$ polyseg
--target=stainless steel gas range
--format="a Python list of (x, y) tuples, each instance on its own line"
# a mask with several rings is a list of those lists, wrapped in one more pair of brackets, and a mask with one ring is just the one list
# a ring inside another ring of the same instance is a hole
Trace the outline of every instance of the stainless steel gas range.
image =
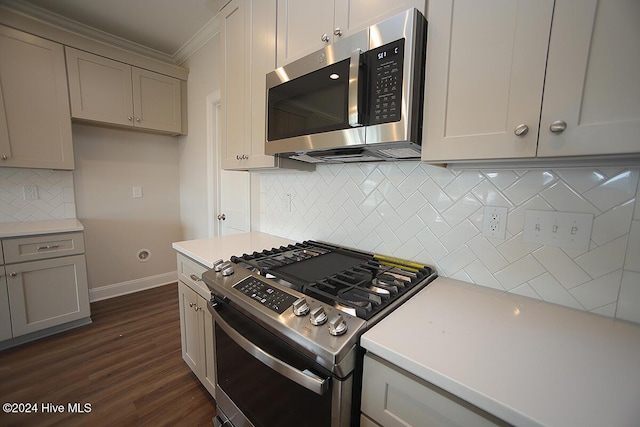
[(214, 421), (215, 425), (240, 427), (249, 426), (275, 427), (284, 426), (343, 426), (358, 425), (363, 351), (359, 345), (360, 335), (437, 277), (433, 269), (424, 265), (315, 241), (304, 242), (233, 257), (228, 261), (217, 260), (213, 268), (202, 276), (213, 294), (209, 306), (214, 323), (217, 386), (216, 399), (218, 414)]

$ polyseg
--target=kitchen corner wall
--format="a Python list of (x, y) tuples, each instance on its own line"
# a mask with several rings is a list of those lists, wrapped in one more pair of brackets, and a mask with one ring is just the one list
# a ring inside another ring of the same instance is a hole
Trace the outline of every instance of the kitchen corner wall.
[[(73, 171), (17, 168), (0, 168), (0, 223), (50, 220), (71, 219), (76, 218), (73, 178)], [(28, 201), (24, 199), (23, 186), (36, 185), (38, 189), (38, 199)]]
[[(454, 170), (416, 162), (370, 163), (319, 166), (314, 173), (266, 173), (260, 175), (260, 231), (297, 240), (317, 239), (433, 265), (440, 275), (454, 278), (578, 309), (640, 323), (640, 207), (636, 207), (640, 167), (631, 167), (511, 170)], [(526, 210), (548, 210), (590, 213), (594, 215), (590, 246), (586, 252), (525, 243), (522, 238)], [(508, 206), (506, 240), (498, 240), (484, 237), (481, 232), (484, 206)]]

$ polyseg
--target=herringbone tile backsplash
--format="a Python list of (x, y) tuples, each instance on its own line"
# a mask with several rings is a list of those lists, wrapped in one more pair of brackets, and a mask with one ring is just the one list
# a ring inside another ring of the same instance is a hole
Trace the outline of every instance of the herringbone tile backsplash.
[[(41, 169), (9, 168), (0, 168), (0, 222), (17, 222), (66, 219), (76, 218), (73, 179), (73, 172)], [(38, 192), (38, 200), (24, 200), (23, 186), (37, 186)]]
[[(369, 163), (319, 166), (314, 173), (265, 173), (260, 176), (260, 231), (297, 240), (316, 239), (430, 264), (442, 275), (579, 309), (640, 323), (640, 209), (636, 208), (640, 168), (493, 170), (455, 170), (415, 162)], [(543, 210), (589, 213), (594, 215), (590, 246), (586, 252), (522, 242), (525, 210)], [(486, 238), (482, 233), (483, 206), (503, 206), (508, 208), (506, 240)]]

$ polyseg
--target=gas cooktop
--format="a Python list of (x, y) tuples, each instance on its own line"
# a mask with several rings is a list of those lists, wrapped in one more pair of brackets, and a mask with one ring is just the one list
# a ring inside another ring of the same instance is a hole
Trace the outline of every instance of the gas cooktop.
[(434, 270), (424, 265), (404, 260), (364, 252), (317, 241), (306, 241), (295, 244), (231, 257), (230, 261), (235, 264), (318, 300), (331, 305), (344, 312), (367, 321), (388, 307), (418, 285), (425, 285), (435, 278)]

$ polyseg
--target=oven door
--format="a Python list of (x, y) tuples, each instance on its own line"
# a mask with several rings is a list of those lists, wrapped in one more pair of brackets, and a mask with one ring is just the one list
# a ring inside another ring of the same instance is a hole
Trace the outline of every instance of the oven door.
[(290, 425), (311, 427), (349, 425), (352, 379), (339, 380), (313, 361), (308, 359), (237, 310), (231, 304), (217, 300), (208, 306), (213, 316), (215, 340), (216, 374), (217, 379), (216, 400), (219, 411), (227, 417), (229, 423), (236, 427), (252, 426), (259, 427), (284, 426)]

